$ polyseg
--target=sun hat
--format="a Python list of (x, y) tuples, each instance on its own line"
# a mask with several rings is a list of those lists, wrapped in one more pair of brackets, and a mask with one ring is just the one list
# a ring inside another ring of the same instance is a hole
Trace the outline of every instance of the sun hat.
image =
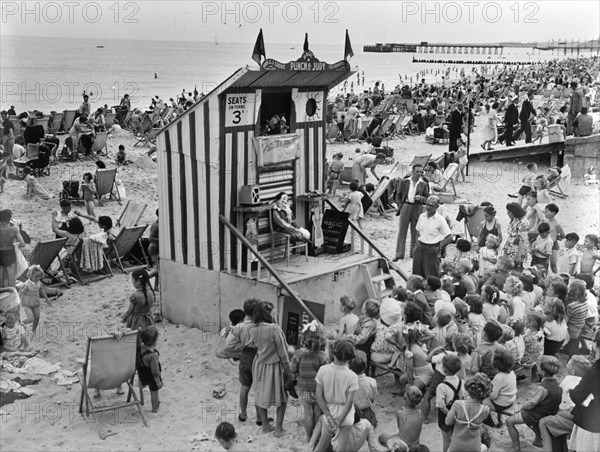
[(380, 306), (380, 318), (385, 324), (389, 326), (398, 323), (402, 318), (402, 309), (400, 303), (396, 300), (392, 298), (384, 298)]

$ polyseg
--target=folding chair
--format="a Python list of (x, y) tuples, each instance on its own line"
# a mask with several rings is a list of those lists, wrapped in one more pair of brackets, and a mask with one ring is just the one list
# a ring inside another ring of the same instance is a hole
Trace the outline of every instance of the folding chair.
[(127, 273), (127, 272), (123, 265), (123, 260), (128, 256), (135, 245), (139, 242), (145, 262), (143, 262), (132, 256), (141, 266), (148, 266), (148, 261), (143, 250), (140, 240), (148, 225), (143, 225), (129, 228), (125, 227), (121, 229), (114, 242), (110, 246), (106, 253), (108, 260), (115, 259), (119, 267), (123, 273)]
[(425, 167), (427, 163), (428, 163), (430, 159), (432, 154), (428, 154), (430, 155), (416, 156), (412, 159), (414, 160), (410, 163), (411, 170), (414, 165), (420, 165), (423, 167)]
[(125, 207), (121, 213), (116, 223), (116, 227), (128, 228), (129, 227), (137, 226), (137, 225), (145, 210), (148, 204), (139, 203), (132, 200), (128, 200)]
[(100, 153), (108, 157), (108, 153), (107, 142), (108, 132), (98, 132), (95, 137), (92, 149), (92, 153), (95, 155)]
[[(464, 216), (464, 220), (465, 236), (473, 243), (479, 236), (481, 232), (481, 223), (485, 220), (484, 213), (484, 207), (478, 206), (474, 206), (471, 216)], [(460, 208), (463, 206), (459, 206), (459, 210)]]
[[(135, 390), (132, 384), (136, 373), (136, 360), (138, 348), (138, 331), (126, 333), (120, 338), (112, 336), (88, 337), (85, 361), (81, 370), (78, 374), (81, 386), (81, 391), (79, 411), (87, 421), (92, 414), (95, 420), (95, 414), (107, 411), (112, 411), (135, 406), (139, 412), (145, 426), (148, 426), (141, 407), (143, 402), (139, 400)], [(94, 404), (90, 397), (89, 390), (110, 390), (117, 389), (121, 384), (126, 384), (128, 388), (128, 393), (126, 401), (122, 401), (111, 404)], [(104, 439), (108, 436), (103, 430), (100, 424), (96, 422), (100, 438)]]
[[(458, 163), (452, 163), (444, 170), (443, 175), (444, 183), (439, 192), (435, 191), (435, 195), (439, 197), (441, 203), (452, 203), (457, 201), (458, 197), (454, 183), (454, 178), (458, 169)], [(452, 186), (453, 194), (446, 192), (446, 188), (449, 182)]]
[(404, 135), (411, 135), (410, 124), (412, 120), (412, 116), (408, 115), (402, 119), (402, 120), (398, 128), (400, 133)]
[(406, 108), (409, 115), (413, 115), (417, 113), (417, 108), (415, 103), (414, 100), (407, 100)]
[[(52, 263), (57, 259), (67, 240), (66, 238), (62, 238), (58, 239), (52, 240), (37, 243), (28, 257), (29, 265), (39, 265), (46, 275), (52, 279), (53, 283), (48, 286), (55, 287), (64, 285), (69, 287), (70, 285), (66, 270), (63, 265), (62, 261), (59, 259), (60, 266), (63, 276), (61, 279), (58, 275), (49, 272)], [(18, 279), (25, 282), (27, 278), (27, 272), (22, 273), (24, 274), (18, 275)]]
[(284, 245), (284, 256), (286, 260), (286, 265), (289, 265), (290, 255), (294, 249), (304, 249), (306, 260), (308, 263), (308, 244), (304, 242), (292, 244), (290, 235), (283, 232), (276, 231), (273, 226), (273, 209), (269, 209), (269, 224), (271, 240), (270, 245), (270, 257), (273, 262), (274, 257), (275, 246)]
[(114, 123), (116, 117), (116, 113), (111, 112), (107, 112), (105, 115), (105, 125), (107, 129), (110, 129)]
[(63, 115), (65, 115), (61, 112), (62, 113), (53, 113), (51, 119), (51, 120), (48, 125), (48, 133), (52, 135), (53, 135), (57, 134), (61, 127), (61, 126), (63, 119)]
[(330, 143), (336, 142), (338, 134), (340, 132), (337, 123), (334, 122), (329, 125), (326, 135), (326, 140)]
[(113, 169), (106, 169), (102, 170), (100, 169), (96, 171), (95, 182), (96, 183), (97, 197), (100, 205), (102, 205), (102, 196), (109, 194), (109, 200), (114, 199), (122, 206), (118, 191), (115, 187), (115, 182), (117, 171), (116, 167)]
[(100, 251), (100, 255), (103, 263), (103, 267), (92, 273), (85, 273), (81, 267), (83, 242), (85, 240), (90, 240), (90, 237), (79, 240), (72, 253), (71, 258), (70, 269), (73, 275), (81, 285), (86, 285), (89, 283), (98, 281), (113, 276), (110, 264), (104, 252)]
[(77, 110), (64, 110), (63, 112), (62, 131), (68, 134), (75, 120), (77, 112)]
[(38, 126), (42, 126), (44, 130), (44, 133), (48, 133), (48, 128), (50, 119), (51, 119), (50, 115), (45, 115), (42, 117), (37, 119), (36, 125)]
[(134, 147), (141, 143), (144, 144), (150, 145), (155, 144), (155, 142), (156, 138), (162, 129), (163, 128), (152, 128), (146, 132), (145, 131), (142, 135), (134, 145)]

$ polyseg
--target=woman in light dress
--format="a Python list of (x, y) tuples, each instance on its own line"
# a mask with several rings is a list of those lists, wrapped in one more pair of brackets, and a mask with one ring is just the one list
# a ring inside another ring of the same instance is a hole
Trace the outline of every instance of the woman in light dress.
[(494, 102), (491, 107), (487, 116), (487, 120), (486, 124), (483, 129), (483, 142), (480, 146), (485, 150), (494, 150), (491, 146), (492, 143), (497, 141), (497, 126), (498, 120), (497, 115), (498, 103)]

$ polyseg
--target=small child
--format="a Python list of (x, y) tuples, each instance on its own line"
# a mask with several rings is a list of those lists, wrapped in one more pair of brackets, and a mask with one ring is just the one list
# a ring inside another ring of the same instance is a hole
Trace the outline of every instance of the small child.
[(232, 363), (239, 361), (242, 355), (243, 345), (233, 337), (235, 335), (234, 331), (234, 327), (244, 321), (245, 317), (244, 311), (240, 309), (235, 309), (230, 312), (228, 316), (230, 321), (230, 325), (223, 328), (220, 333), (220, 337), (225, 340), (225, 347), (220, 350), (216, 353), (217, 357), (224, 359), (230, 359)]
[(453, 426), (447, 425), (445, 421), (447, 415), (454, 402), (464, 398), (464, 392), (463, 383), (457, 375), (461, 368), (461, 360), (455, 355), (445, 355), (442, 360), (442, 364), (445, 377), (441, 384), (437, 387), (436, 394), (436, 405), (438, 412), (438, 425), (442, 433), (443, 445), (443, 452), (447, 452), (448, 448), (450, 444)]
[(452, 315), (449, 311), (442, 309), (435, 315), (434, 320), (434, 327), (433, 332), (434, 336), (430, 343), (430, 347), (433, 348), (439, 347), (445, 344), (446, 337), (454, 333), (458, 333), (458, 329), (456, 324), (453, 319)]
[(563, 273), (573, 276), (577, 266), (578, 258), (579, 258), (577, 249), (575, 247), (579, 240), (579, 236), (575, 233), (567, 233), (564, 242), (564, 247), (560, 247), (557, 257), (557, 273)]
[(15, 352), (28, 351), (30, 348), (30, 344), (26, 334), (24, 326), (19, 322), (17, 313), (13, 311), (7, 311), (5, 317), (5, 323), (2, 324), (0, 330), (0, 335), (2, 344), (0, 351), (5, 352)]
[(351, 340), (355, 345), (356, 349), (365, 352), (367, 359), (367, 376), (369, 371), (371, 363), (371, 346), (375, 338), (377, 326), (376, 318), (378, 317), (380, 311), (378, 301), (374, 299), (369, 299), (364, 302), (362, 309), (363, 314), (359, 319), (353, 335), (348, 336), (347, 339)]
[(451, 335), (450, 338), (452, 341), (454, 350), (456, 351), (457, 355), (461, 362), (461, 368), (457, 375), (460, 379), (464, 381), (471, 376), (472, 358), (470, 354), (473, 350), (474, 346), (471, 336), (467, 334), (462, 334), (460, 333)]
[(239, 447), (237, 440), (237, 434), (233, 425), (228, 422), (221, 422), (217, 427), (215, 433), (215, 437), (223, 449), (227, 451), (242, 451), (243, 449)]
[(326, 189), (327, 189), (326, 193), (334, 196), (336, 195), (336, 191), (339, 187), (341, 183), (341, 173), (344, 169), (344, 164), (342, 161), (344, 155), (341, 151), (333, 155), (333, 162), (328, 166), (328, 170), (327, 179), (325, 183)]
[(434, 374), (433, 368), (427, 360), (427, 355), (423, 349), (421, 343), (425, 335), (420, 326), (420, 321), (410, 325), (404, 325), (402, 332), (406, 345), (406, 349), (404, 353), (406, 364), (406, 373), (402, 374), (399, 379), (400, 389), (400, 394), (403, 394), (407, 384), (417, 386), (423, 393), (431, 382)]
[(423, 397), (421, 390), (415, 386), (407, 386), (404, 398), (405, 403), (403, 407), (396, 412), (398, 430), (398, 434), (394, 435), (384, 433), (380, 435), (379, 442), (383, 445), (391, 449), (391, 444), (398, 440), (404, 441), (409, 447), (417, 446), (418, 447), (423, 424), (421, 411), (418, 407)]
[(525, 332), (523, 339), (525, 346), (525, 352), (521, 361), (522, 365), (527, 366), (532, 365), (531, 372), (531, 376), (532, 382), (538, 382), (539, 380), (536, 364), (543, 355), (544, 349), (544, 340), (545, 338), (543, 330), (545, 320), (542, 314), (536, 311), (530, 311), (526, 313), (525, 322)]
[(116, 163), (119, 165), (126, 165), (133, 164), (133, 161), (127, 159), (126, 156), (125, 147), (122, 145), (118, 145), (118, 150), (116, 156)]
[(139, 354), (137, 362), (137, 372), (142, 386), (149, 386), (151, 399), (152, 413), (157, 413), (159, 408), (160, 403), (158, 394), (158, 390), (162, 388), (163, 384), (161, 376), (162, 369), (159, 360), (159, 352), (155, 348), (158, 339), (159, 331), (153, 324), (141, 330), (140, 337), (142, 344), (139, 349)]
[(352, 312), (356, 307), (357, 303), (356, 298), (344, 295), (340, 299), (340, 310), (343, 314), (339, 321), (338, 332), (338, 338), (341, 338), (343, 336), (352, 334), (355, 330), (356, 326), (359, 321), (359, 317)]
[(485, 326), (486, 320), (483, 314), (483, 304), (480, 297), (474, 296), (476, 297), (468, 297), (467, 301), (469, 308), (468, 320), (471, 327), (475, 347), (479, 346), (482, 340), (482, 335), (483, 327)]
[(314, 321), (304, 327), (302, 334), (302, 343), (304, 348), (296, 350), (290, 361), (290, 371), (296, 378), (297, 383), (296, 390), (299, 398), (302, 402), (304, 414), (304, 418), (302, 422), (306, 432), (308, 440), (310, 440), (315, 425), (321, 413), (316, 400), (316, 385), (315, 378), (320, 368), (329, 362), (327, 357), (323, 350), (325, 345), (325, 339), (322, 327)]
[(368, 420), (374, 428), (377, 427), (377, 419), (373, 409), (376, 396), (378, 392), (377, 387), (377, 383), (375, 379), (365, 375), (366, 363), (366, 356), (362, 351), (357, 351), (356, 356), (349, 364), (350, 369), (358, 376), (358, 389), (354, 397), (355, 417), (355, 424), (362, 419)]
[(533, 443), (534, 446), (541, 447), (542, 443), (539, 433), (538, 421), (547, 416), (555, 415), (559, 410), (562, 397), (562, 390), (557, 381), (555, 376), (560, 371), (560, 362), (555, 356), (545, 355), (540, 360), (539, 366), (542, 371), (544, 376), (541, 382), (536, 388), (534, 393), (530, 400), (521, 406), (521, 411), (511, 416), (507, 420), (507, 429), (512, 442), (512, 450), (516, 452), (520, 451), (520, 443), (519, 434), (515, 425), (526, 424), (536, 432), (536, 439)]
[(421, 322), (426, 325), (433, 326), (431, 319), (432, 311), (430, 310), (428, 302), (423, 291), (424, 288), (425, 278), (419, 275), (412, 275), (408, 277), (406, 284), (406, 288), (409, 295), (409, 301), (413, 301), (422, 309), (422, 315)]
[(536, 177), (534, 184), (534, 188), (536, 192), (537, 200), (540, 205), (543, 205), (551, 202), (550, 193), (548, 186), (548, 182), (542, 174)]
[(499, 323), (495, 321), (488, 321), (483, 328), (482, 337), (482, 342), (472, 353), (473, 362), (471, 370), (472, 374), (483, 372), (492, 380), (497, 372), (496, 368), (493, 365), (493, 359), (494, 353), (498, 350), (507, 350), (502, 346), (497, 344), (497, 342), (501, 337), (503, 332)]
[(490, 396), (492, 389), (492, 385), (490, 380), (484, 373), (477, 373), (464, 384), (466, 394), (465, 400), (459, 400), (454, 403), (445, 419), (446, 425), (454, 425), (449, 450), (450, 452), (477, 451), (481, 451), (481, 429), (483, 421), (489, 416), (489, 407), (483, 404), (483, 400)]
[(350, 213), (349, 220), (356, 221), (359, 229), (364, 230), (364, 213), (363, 206), (361, 201), (364, 195), (359, 190), (359, 183), (353, 180), (349, 185), (350, 191), (341, 201), (344, 211)]
[(525, 328), (524, 321), (520, 319), (514, 317), (510, 317), (507, 321), (507, 326), (511, 328), (513, 332), (513, 338), (509, 340), (505, 347), (510, 351), (514, 361), (516, 367), (520, 367), (525, 351), (525, 345), (523, 336), (524, 328)]
[(83, 179), (80, 186), (79, 191), (80, 198), (83, 199), (86, 208), (87, 214), (92, 217), (96, 217), (94, 209), (94, 202), (97, 192), (95, 184), (93, 180), (93, 176), (90, 172), (83, 173)]
[(526, 165), (528, 172), (522, 180), (522, 185), (518, 192), (517, 202), (519, 205), (523, 205), (523, 201), (525, 196), (534, 189), (534, 183), (536, 175), (538, 171), (538, 167), (536, 163), (531, 162)]
[(552, 254), (552, 248), (554, 243), (550, 235), (550, 226), (547, 222), (543, 222), (538, 225), (538, 235), (534, 241), (531, 248), (532, 259), (530, 266), (541, 265), (547, 270), (549, 264), (549, 260)]
[(599, 240), (597, 235), (591, 234), (587, 234), (584, 239), (583, 246), (583, 252), (580, 263), (580, 273), (588, 273), (594, 275), (600, 270), (599, 266), (595, 271), (594, 268), (596, 261), (600, 261), (600, 253), (598, 252), (599, 244)]
[(485, 244), (486, 246), (479, 249), (479, 267), (478, 274), (482, 279), (487, 273), (491, 273), (495, 267), (498, 259), (498, 249), (499, 245), (498, 241), (498, 237), (492, 234), (488, 234)]
[(339, 132), (339, 136), (341, 137), (341, 141), (343, 142), (348, 141), (344, 132), (345, 126), (345, 120), (346, 116), (345, 115), (341, 115), (340, 121), (337, 122), (337, 124)]
[(535, 127), (533, 131), (532, 138), (532, 143), (534, 143), (539, 139), (540, 144), (541, 144), (544, 134), (544, 132), (547, 132), (547, 119), (542, 117), (539, 122)]
[(502, 413), (506, 412), (516, 401), (517, 391), (517, 381), (515, 373), (513, 371), (514, 362), (511, 354), (504, 350), (500, 350), (495, 353), (493, 360), (493, 364), (498, 372), (494, 377), (492, 381), (492, 392), (485, 404), (493, 411), (497, 412), (498, 420), (496, 424), (494, 424), (490, 414), (485, 424), (495, 427), (502, 427)]
[(21, 300), (21, 306), (24, 308), (27, 315), (27, 320), (22, 323), (33, 323), (32, 328), (33, 335), (35, 335), (40, 319), (40, 295), (44, 297), (45, 302), (51, 307), (53, 307), (49, 300), (41, 280), (45, 273), (39, 265), (34, 265), (28, 268), (28, 279), (22, 286), (19, 291), (19, 296)]
[(466, 145), (461, 137), (457, 139), (457, 144), (459, 148), (456, 154), (456, 158), (458, 161), (459, 166), (457, 171), (456, 180), (457, 182), (459, 179), (459, 174), (462, 178), (462, 183), (466, 182), (465, 170), (468, 164), (467, 149)]
[[(425, 281), (424, 288), (424, 294), (431, 311), (435, 311), (435, 307), (436, 301), (441, 299), (442, 296), (441, 289), (442, 286), (440, 278), (433, 275), (428, 275)], [(450, 299), (447, 300), (450, 301)]]
[(427, 361), (432, 363), (434, 369), (434, 373), (431, 381), (426, 390), (424, 395), (422, 408), (423, 418), (423, 423), (427, 425), (430, 409), (431, 399), (435, 398), (437, 388), (444, 379), (446, 375), (445, 375), (442, 363), (444, 357), (449, 354), (456, 354), (453, 344), (452, 338), (457, 335), (446, 336), (445, 345), (440, 347), (432, 348), (427, 357)]

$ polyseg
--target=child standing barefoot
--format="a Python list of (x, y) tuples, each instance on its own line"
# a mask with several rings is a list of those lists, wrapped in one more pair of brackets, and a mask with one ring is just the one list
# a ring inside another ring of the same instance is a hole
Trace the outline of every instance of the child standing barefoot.
[(350, 214), (349, 219), (357, 222), (358, 227), (362, 230), (364, 230), (364, 213), (362, 203), (361, 201), (364, 195), (359, 191), (359, 185), (355, 180), (349, 184), (350, 193), (342, 200), (344, 206), (344, 210)]
[(302, 402), (303, 406), (304, 417), (302, 424), (306, 431), (308, 440), (310, 440), (315, 424), (321, 413), (316, 400), (316, 385), (315, 378), (320, 368), (329, 361), (323, 351), (325, 341), (322, 329), (314, 320), (312, 323), (307, 325), (303, 331), (302, 341), (305, 348), (296, 351), (290, 362), (290, 372), (297, 377), (297, 390), (299, 398)]
[(88, 216), (96, 217), (94, 210), (94, 202), (96, 194), (97, 193), (95, 184), (93, 180), (93, 175), (87, 171), (83, 176), (83, 180), (80, 187), (80, 195), (84, 202)]
[(398, 438), (406, 443), (410, 447), (419, 445), (422, 426), (422, 415), (421, 411), (418, 407), (423, 397), (422, 392), (415, 386), (408, 386), (404, 398), (405, 404), (400, 410), (396, 411), (396, 415), (398, 428), (399, 432), (395, 435), (386, 434), (386, 433), (380, 435), (379, 440), (382, 445), (391, 449), (391, 445)]
[(154, 294), (149, 285), (149, 278), (145, 269), (139, 269), (132, 272), (132, 283), (136, 291), (130, 297), (130, 306), (122, 319), (130, 329), (135, 330), (141, 329), (155, 324), (154, 318), (152, 314), (152, 307), (154, 303)]
[(490, 395), (492, 390), (492, 385), (490, 380), (484, 373), (477, 373), (465, 383), (465, 389), (467, 393), (466, 399), (454, 402), (447, 416), (445, 421), (447, 425), (454, 425), (454, 427), (448, 452), (481, 452), (481, 426), (483, 422), (489, 415), (489, 408), (481, 402)]
[(562, 390), (557, 381), (555, 375), (560, 371), (560, 361), (554, 356), (545, 355), (541, 358), (539, 366), (543, 373), (544, 377), (532, 396), (531, 400), (521, 406), (521, 411), (513, 415), (507, 419), (507, 429), (512, 442), (512, 447), (511, 451), (520, 451), (520, 443), (519, 434), (515, 427), (517, 424), (526, 424), (536, 432), (536, 440), (533, 444), (541, 447), (542, 443), (538, 426), (539, 420), (545, 417), (554, 415), (558, 412), (562, 398)]
[(155, 348), (159, 334), (156, 326), (149, 326), (140, 331), (140, 336), (142, 344), (139, 349), (139, 353), (137, 365), (138, 376), (143, 386), (149, 386), (151, 398), (152, 413), (157, 413), (160, 403), (158, 394), (158, 390), (162, 388), (163, 384), (161, 376), (161, 366), (159, 360), (159, 352)]
[(39, 265), (34, 265), (29, 268), (28, 273), (28, 278), (19, 291), (19, 296), (21, 300), (21, 304), (26, 310), (28, 319), (22, 323), (33, 323), (32, 329), (34, 337), (40, 318), (40, 293), (44, 298), (45, 302), (51, 307), (53, 307), (49, 300), (47, 295), (41, 282), (44, 273)]

